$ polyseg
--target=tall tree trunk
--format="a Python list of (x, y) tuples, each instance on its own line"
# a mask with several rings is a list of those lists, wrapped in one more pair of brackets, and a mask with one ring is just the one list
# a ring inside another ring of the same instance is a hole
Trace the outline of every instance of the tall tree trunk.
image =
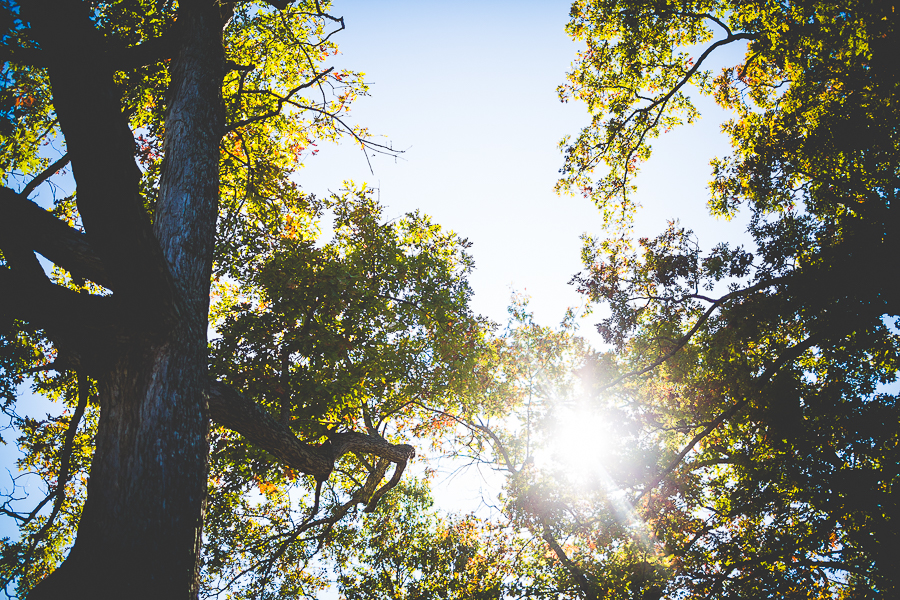
[[(224, 70), (222, 19), (216, 2), (182, 0), (179, 13), (180, 49), (172, 64), (166, 123), (165, 158), (154, 231), (174, 280), (177, 298), (177, 320), (163, 335), (151, 331), (129, 337), (106, 372), (98, 375), (101, 412), (87, 497), (74, 546), (64, 564), (34, 589), (28, 597), (35, 599), (77, 596), (87, 598), (135, 597), (160, 599), (197, 597), (197, 569), (207, 481), (207, 313), (219, 183), (219, 142), (223, 127), (221, 87)], [(74, 176), (79, 177), (79, 164), (73, 159)]]

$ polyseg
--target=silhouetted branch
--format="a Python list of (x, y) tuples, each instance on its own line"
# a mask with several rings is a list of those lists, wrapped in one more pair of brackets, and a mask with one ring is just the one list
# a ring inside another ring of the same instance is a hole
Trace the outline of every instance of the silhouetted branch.
[(66, 153), (60, 158), (45, 169), (27, 184), (23, 190), (20, 193), (23, 198), (27, 198), (37, 187), (69, 163), (70, 159), (68, 153)]
[(712, 301), (713, 303), (704, 313), (687, 333), (677, 340), (674, 346), (668, 351), (643, 368), (627, 373), (609, 383), (599, 387), (597, 391), (601, 392), (613, 387), (626, 380), (648, 373), (671, 358), (686, 345), (702, 326), (722, 304), (739, 297), (781, 283), (785, 278), (779, 278), (760, 283), (745, 289), (732, 292), (718, 299)]
[(14, 245), (28, 252), (37, 252), (77, 277), (92, 281), (113, 290), (115, 286), (111, 280), (102, 261), (87, 240), (86, 236), (25, 197), (7, 188), (0, 188), (0, 233), (3, 238), (0, 242), (5, 246)]
[[(747, 396), (719, 415), (700, 432), (694, 436), (676, 457), (649, 485), (642, 490), (631, 504), (635, 504), (651, 491), (666, 477), (675, 470), (688, 453), (702, 440), (724, 422), (734, 416), (749, 403), (751, 397)], [(766, 369), (754, 383), (759, 390), (785, 365), (797, 359), (807, 350), (816, 344), (821, 337), (820, 335), (812, 335), (802, 342), (788, 349), (771, 365)]]
[(329, 434), (327, 443), (317, 446), (299, 440), (288, 426), (275, 419), (265, 409), (222, 382), (213, 382), (210, 387), (209, 397), (210, 418), (217, 423), (239, 433), (249, 441), (267, 451), (292, 468), (319, 478), (327, 478), (333, 470), (335, 461), (348, 452), (371, 454), (395, 463), (404, 463), (416, 455), (414, 447), (404, 444), (392, 444), (380, 437), (356, 432), (335, 433)]

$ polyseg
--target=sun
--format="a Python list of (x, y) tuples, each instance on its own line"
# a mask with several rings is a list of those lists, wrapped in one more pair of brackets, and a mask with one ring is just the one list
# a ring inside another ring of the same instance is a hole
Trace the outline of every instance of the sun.
[(547, 434), (547, 447), (543, 458), (548, 461), (556, 468), (560, 468), (571, 478), (576, 481), (585, 481), (602, 475), (604, 461), (612, 449), (613, 439), (608, 424), (598, 412), (585, 408), (563, 408), (555, 412), (548, 425)]

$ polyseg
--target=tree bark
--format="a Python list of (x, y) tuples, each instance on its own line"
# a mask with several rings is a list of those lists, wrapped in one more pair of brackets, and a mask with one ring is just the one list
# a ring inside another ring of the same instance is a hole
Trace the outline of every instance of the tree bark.
[(371, 454), (398, 464), (404, 464), (415, 456), (415, 449), (409, 444), (392, 444), (380, 437), (356, 432), (332, 433), (325, 444), (315, 446), (299, 440), (287, 425), (275, 419), (263, 408), (226, 385), (219, 382), (211, 382), (209, 389), (209, 407), (211, 420), (242, 435), (247, 441), (269, 452), (284, 464), (300, 472), (311, 475), (320, 480), (327, 479), (333, 470), (336, 461), (342, 456), (350, 452)]
[[(67, 115), (67, 103), (77, 108), (79, 91), (64, 64), (50, 72), (62, 128), (73, 156), (73, 173), (79, 186), (79, 210), (83, 213), (86, 231), (117, 285), (115, 295), (123, 294), (134, 309), (127, 338), (115, 347), (114, 360), (97, 375), (101, 410), (87, 496), (74, 546), (64, 564), (32, 590), (29, 599), (79, 596), (86, 598), (196, 598), (198, 562), (207, 483), (207, 313), (219, 183), (219, 142), (223, 129), (221, 87), (224, 71), (223, 24), (217, 3), (182, 0), (178, 18), (184, 32), (171, 68), (172, 80), (166, 122), (165, 157), (154, 234), (152, 254), (165, 256), (164, 277), (157, 278), (152, 256), (130, 263), (124, 259), (143, 252), (148, 243), (107, 234), (118, 225), (146, 232), (149, 225), (130, 223), (130, 212), (114, 205), (128, 204), (136, 182), (132, 173), (107, 173), (107, 180), (98, 177), (98, 169), (117, 167), (96, 158), (97, 143), (84, 139), (82, 114)], [(147, 292), (155, 303), (167, 303), (165, 291), (145, 289), (148, 282), (135, 279), (140, 274), (173, 284), (172, 317), (156, 318), (168, 308), (141, 313), (147, 302), (135, 296)], [(127, 122), (117, 106), (119, 124), (114, 129), (118, 138)], [(102, 212), (111, 203), (127, 222)], [(123, 151), (136, 172), (131, 147)], [(87, 198), (92, 190), (102, 198)], [(105, 75), (111, 84), (111, 68)]]

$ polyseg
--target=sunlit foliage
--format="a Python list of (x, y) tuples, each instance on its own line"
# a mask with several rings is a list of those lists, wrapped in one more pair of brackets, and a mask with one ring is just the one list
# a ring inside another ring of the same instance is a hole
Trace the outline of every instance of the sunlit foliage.
[[(288, 217), (265, 238), (269, 248), (234, 273), (236, 279), (221, 279), (212, 312), (219, 335), (211, 344), (211, 372), (240, 388), (303, 439), (326, 442), (329, 433), (361, 431), (397, 442), (409, 440), (414, 430), (431, 414), (422, 407), (447, 407), (456, 403), (455, 397), (465, 388), (475, 351), (482, 343), (485, 325), (468, 310), (470, 291), (466, 278), (472, 266), (464, 242), (416, 212), (386, 224), (370, 190), (351, 189), (322, 203), (310, 199), (314, 208), (334, 211), (333, 237), (326, 242), (315, 234), (320, 222), (311, 218), (303, 225)], [(296, 473), (222, 428), (213, 434), (210, 493), (213, 503), (207, 521), (207, 555), (204, 569), (209, 593), (227, 592), (245, 597), (312, 593), (328, 579), (324, 573), (317, 575), (313, 558), (322, 548), (341, 543), (330, 533), (338, 520), (375, 492), (364, 482), (387, 467), (358, 454), (340, 462), (337, 475), (324, 483)]]
[[(898, 16), (891, 2), (585, 2), (575, 3), (568, 32), (587, 43), (560, 93), (586, 101), (594, 120), (577, 139), (565, 141), (566, 161), (561, 187), (576, 186), (597, 203), (613, 227), (607, 235), (587, 238), (584, 253), (585, 269), (575, 280), (584, 295), (611, 308), (599, 331), (617, 350), (618, 374), (605, 378), (606, 393), (625, 394), (665, 452), (656, 475), (634, 489), (634, 505), (664, 543), (672, 567), (665, 592), (682, 597), (888, 597), (897, 591), (890, 558), (900, 550), (893, 491), (898, 480), (898, 406), (894, 387), (900, 362), (898, 291), (891, 274), (897, 267), (898, 231), (892, 205), (898, 192), (897, 71), (892, 57)], [(663, 234), (632, 241), (629, 233), (636, 169), (650, 157), (650, 141), (667, 129), (698, 117), (689, 94), (706, 93), (735, 115), (723, 127), (733, 144), (733, 155), (714, 159), (709, 206), (714, 216), (745, 219), (755, 248), (721, 244), (707, 251), (689, 229), (673, 222)], [(707, 58), (729, 43), (747, 48), (743, 61), (716, 74), (707, 69)]]
[[(473, 267), (466, 242), (416, 212), (388, 223), (367, 187), (351, 187), (328, 199), (319, 199), (303, 191), (295, 175), (326, 141), (350, 140), (366, 155), (392, 151), (347, 117), (354, 100), (368, 92), (362, 73), (329, 67), (344, 20), (331, 14), (329, 2), (239, 3), (223, 7), (225, 66), (221, 105), (225, 131), (220, 143), (220, 189), (211, 298), (210, 379), (233, 384), (302, 441), (321, 448), (329, 445), (328, 434), (361, 432), (382, 443), (406, 441), (423, 419), (421, 403), (439, 406), (456, 401), (487, 325), (467, 308), (471, 293), (467, 279)], [(335, 524), (360, 504), (376, 506), (389, 462), (358, 453), (345, 456), (327, 483), (293, 471), (228, 429), (212, 431), (208, 513), (202, 571), (203, 595), (225, 593), (243, 597), (312, 595), (325, 581), (313, 562)], [(29, 488), (13, 483), (1, 509), (20, 525), (20, 539), (3, 539), (0, 581), (8, 594), (24, 594), (59, 565), (73, 543), (85, 494), (98, 415), (94, 382), (60, 357), (61, 351), (38, 329), (3, 319), (0, 361), (3, 409), (10, 420), (4, 438), (18, 437), (20, 478)], [(57, 218), (83, 231), (67, 171), (69, 159), (55, 110), (42, 50), (15, 1), (0, 3), (0, 34), (4, 61), (0, 78), (0, 183), (24, 199), (43, 185), (41, 200)], [(181, 34), (178, 3), (152, 0), (92, 3), (87, 38), (102, 46), (103, 56), (115, 69), (115, 86), (134, 136), (134, 158), (141, 172), (141, 200), (152, 219), (166, 160), (164, 143), (173, 51)], [(16, 403), (23, 385), (30, 381), (34, 393), (59, 404), (61, 414), (40, 419), (18, 415)], [(98, 296), (110, 291), (53, 266), (52, 283)], [(0, 253), (0, 267), (11, 263)]]

